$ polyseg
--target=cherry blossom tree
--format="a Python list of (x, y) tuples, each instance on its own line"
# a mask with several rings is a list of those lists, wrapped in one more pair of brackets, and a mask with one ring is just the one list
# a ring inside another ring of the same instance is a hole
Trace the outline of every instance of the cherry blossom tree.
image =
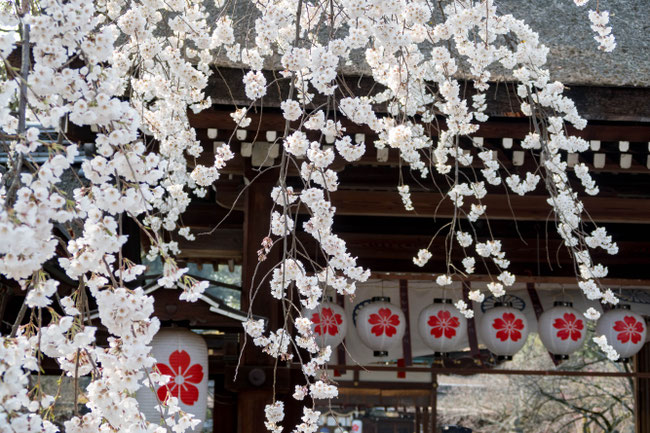
[[(2, 3), (0, 47), (3, 77), (0, 87), (0, 131), (9, 160), (0, 189), (0, 273), (25, 289), (26, 299), (10, 335), (0, 336), (0, 432), (56, 431), (48, 416), (55, 398), (28, 384), (28, 374), (38, 375), (42, 356), (56, 359), (63, 372), (72, 378), (91, 375), (85, 394), (89, 413), (75, 416), (65, 423), (66, 432), (180, 432), (197, 422), (180, 410), (174, 397), (161, 402), (162, 425), (147, 423), (132, 396), (140, 386), (164, 386), (170, 378), (154, 366), (149, 345), (160, 324), (153, 314), (153, 298), (134, 285), (146, 267), (125, 258), (123, 223), (129, 217), (151, 244), (146, 256), (164, 262), (160, 286), (183, 288), (180, 298), (194, 302), (209, 283), (190, 278), (174, 259), (179, 245), (163, 235), (171, 231), (191, 240), (195, 237), (179, 220), (193, 197), (203, 197), (233, 155), (227, 142), (216, 149), (210, 166), (195, 163), (204, 150), (188, 119), (188, 110), (198, 112), (212, 105), (205, 93), (215, 52), (248, 66), (243, 83), (251, 105), (232, 111), (233, 126), (246, 127), (252, 122), (248, 114), (275, 82), (268, 82), (261, 70), (276, 56), (282, 66), (276, 79), (288, 82), (290, 90), (281, 107), (286, 124), (277, 141), (282, 150), (268, 237), (261, 239), (260, 262), (272, 248), (282, 249), (282, 258), (273, 269), (268, 290), (282, 304), (285, 320), (279, 329), (265, 329), (263, 321), (249, 320), (243, 327), (253, 343), (274, 358), (301, 362), (306, 384), (297, 386), (294, 398), (329, 399), (338, 394), (324, 370), (332, 348), (317, 346), (310, 319), (299, 312), (317, 307), (328, 291), (354, 297), (356, 284), (366, 281), (370, 275), (347, 250), (345, 241), (331, 231), (335, 212), (329, 196), (340, 184), (331, 165), (337, 155), (350, 162), (360, 159), (368, 147), (397, 149), (404, 164), (423, 178), (437, 177), (446, 197), (455, 206), (455, 216), (445, 228), (447, 266), (436, 282), (442, 286), (474, 272), (478, 259), (494, 276), (488, 288), (497, 297), (516, 282), (498, 237), (479, 241), (472, 224), (490, 213), (482, 201), (492, 184), (522, 195), (544, 185), (557, 230), (574, 259), (580, 286), (588, 298), (616, 304), (615, 294), (598, 283), (607, 273), (606, 266), (593, 262), (590, 251), (599, 247), (614, 255), (618, 248), (602, 227), (587, 231), (585, 208), (569, 182), (563, 151), (583, 152), (589, 143), (566, 132), (566, 124), (581, 129), (587, 124), (545, 67), (548, 50), (521, 17), (500, 14), (494, 0), (281, 0), (252, 2), (257, 12), (254, 28), (240, 38), (230, 2), (216, 0), (217, 16), (210, 16), (202, 0), (27, 0)], [(536, 167), (523, 177), (505, 172), (495, 154), (478, 139), (465, 143), (487, 119), (486, 106), (488, 84), (495, 70), (506, 70), (517, 83), (518, 106), (531, 120), (531, 130), (521, 145), (535, 155)], [(354, 53), (361, 53), (379, 91), (360, 97), (338, 83)], [(96, 129), (95, 154), (81, 163), (81, 174), (71, 169), (80, 150), (65, 137), (68, 124)], [(599, 49), (610, 52), (615, 47), (607, 13), (596, 6), (588, 13)], [(96, 301), (102, 326), (110, 333), (108, 348), (95, 344), (95, 328), (88, 324), (88, 298)], [(58, 282), (45, 268), (53, 259), (78, 286), (70, 295), (58, 299)], [(378, 137), (374, 142), (358, 143), (344, 130), (339, 117), (370, 128)], [(266, 425), (272, 433), (282, 431), (283, 401), (276, 401), (266, 407)], [(318, 243), (325, 264), (311, 256), (296, 239), (296, 231), (308, 232)], [(315, 432), (319, 412), (306, 405), (301, 425), (288, 427), (297, 432)], [(573, 168), (588, 195), (599, 192), (584, 163)], [(406, 209), (413, 209), (409, 185), (402, 181), (396, 186)], [(56, 131), (52, 140), (42, 140), (30, 121)], [(414, 262), (422, 267), (434, 253), (425, 248), (414, 252)], [(77, 178), (78, 187), (64, 191), (60, 181), (67, 172)], [(477, 162), (483, 166), (471, 179), (462, 174), (462, 168)], [(288, 186), (289, 171), (300, 172), (301, 188)], [(476, 92), (467, 97), (461, 90), (461, 80), (470, 80)], [(298, 227), (298, 210), (308, 211), (309, 220)], [(459, 264), (451, 260), (451, 249), (464, 251)], [(469, 317), (474, 312), (460, 299), (456, 305)], [(469, 298), (479, 301), (484, 295), (476, 290)], [(43, 160), (35, 157), (35, 151), (49, 155)], [(42, 311), (53, 319), (44, 324)], [(322, 146), (332, 138), (334, 149)], [(575, 0), (578, 8), (588, 0)]]

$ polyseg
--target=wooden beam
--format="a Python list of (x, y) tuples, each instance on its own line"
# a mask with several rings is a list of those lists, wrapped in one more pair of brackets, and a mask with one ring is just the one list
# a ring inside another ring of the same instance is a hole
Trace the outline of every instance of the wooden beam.
[[(593, 122), (580, 131), (569, 126), (567, 132), (587, 140), (643, 142), (650, 140), (650, 125), (642, 123), (637, 123), (621, 125), (617, 124), (606, 124)], [(515, 119), (493, 118), (487, 122), (481, 123), (478, 132), (473, 135), (479, 137), (500, 139), (504, 137), (515, 139), (523, 139), (532, 129), (528, 121), (524, 119)], [(188, 112), (190, 123), (194, 128), (202, 129), (217, 128), (229, 131), (224, 135), (219, 136), (221, 141), (228, 141), (236, 125), (230, 116), (233, 109), (229, 107), (215, 107), (198, 113)], [(265, 141), (265, 131), (274, 131), (283, 130), (286, 119), (284, 119), (280, 111), (269, 108), (257, 113), (250, 113), (251, 124), (243, 129), (257, 132), (249, 137), (244, 141)], [(347, 134), (363, 133), (367, 135), (368, 139), (376, 136), (369, 127), (357, 125), (341, 115), (338, 119), (346, 129)], [(446, 129), (445, 119), (439, 118), (438, 123), (442, 130)], [(293, 127), (297, 127), (298, 123), (294, 121)], [(207, 131), (204, 139), (207, 141)]]
[[(639, 378), (650, 379), (650, 372), (643, 372), (629, 371), (625, 372), (601, 371), (563, 370), (533, 370), (511, 369), (453, 368), (439, 368), (434, 366), (430, 367), (408, 367), (365, 365), (349, 365), (345, 367), (351, 370), (393, 372), (405, 371), (406, 372), (432, 372), (438, 375), (472, 375), (477, 374), (498, 375), (529, 376), (595, 377), (616, 377)], [(338, 365), (328, 365), (327, 369), (336, 369), (341, 367)], [(297, 364), (292, 364), (292, 368), (302, 368)]]
[(430, 384), (413, 384), (413, 385), (406, 383), (377, 382), (369, 383), (365, 386), (355, 387), (351, 382), (337, 382), (339, 389), (339, 396), (331, 402), (335, 405), (340, 406), (371, 407), (376, 406), (399, 406), (403, 405), (412, 406), (428, 406), (430, 398)]
[[(336, 208), (338, 215), (396, 216), (452, 218), (455, 212), (451, 201), (446, 197), (441, 197), (441, 193), (417, 192), (410, 193), (415, 210), (410, 212), (405, 210), (397, 191), (379, 191), (339, 190), (331, 194), (332, 202)], [(501, 220), (544, 221), (553, 218), (550, 206), (546, 203), (546, 196), (530, 195), (524, 196), (489, 194), (480, 202), (488, 207), (486, 213), (489, 219)], [(593, 221), (600, 222), (645, 224), (650, 223), (650, 199), (581, 197), (586, 210)], [(464, 208), (468, 210), (473, 200), (466, 198)]]
[[(412, 258), (418, 250), (427, 246), (431, 240), (431, 235), (362, 233), (351, 231), (354, 227), (346, 226), (345, 231), (337, 230), (337, 234), (347, 243), (350, 253), (359, 259), (359, 264), (377, 271), (392, 272), (442, 272), (445, 266), (444, 257), (437, 254), (424, 268), (419, 268), (412, 264)], [(545, 275), (560, 275), (558, 267), (564, 268), (564, 273), (573, 273), (573, 261), (559, 239), (550, 238), (541, 242), (539, 252), (534, 238), (529, 235), (526, 242), (517, 237), (500, 238), (503, 250), (507, 252), (507, 258), (511, 261), (512, 271), (526, 276), (526, 270), (536, 273), (538, 256), (543, 257), (538, 269)], [(222, 262), (228, 258), (239, 264), (243, 255), (243, 231), (239, 229), (219, 229), (209, 236), (198, 236), (195, 241), (180, 241), (181, 257), (189, 261), (208, 262)], [(620, 250), (619, 254), (611, 256), (600, 250), (594, 252), (594, 260), (604, 263), (612, 269), (610, 275), (625, 277), (625, 270), (635, 266), (640, 266), (642, 270), (635, 273), (639, 278), (648, 275), (643, 270), (650, 266), (650, 258), (648, 242), (643, 239), (637, 240), (619, 240), (618, 245)], [(298, 231), (298, 239), (307, 251), (317, 251), (318, 245), (312, 236)], [(444, 251), (446, 247), (444, 236), (438, 236), (431, 244), (430, 251)], [(459, 261), (465, 256), (459, 247), (451, 251), (452, 260)], [(488, 272), (483, 261), (478, 261), (476, 273), (483, 274)], [(551, 258), (550, 267), (547, 261), (547, 256)], [(513, 232), (506, 235), (513, 236)], [(569, 284), (575, 283), (574, 279)]]
[[(431, 235), (388, 234), (344, 232), (338, 231), (338, 235), (345, 240), (352, 255), (367, 259), (389, 259), (410, 261), (416, 254), (419, 249), (424, 248), (431, 242), (430, 251), (445, 251), (444, 233), (431, 241)], [(595, 251), (593, 257), (611, 264), (617, 263), (632, 264), (650, 264), (649, 247), (647, 242), (640, 241), (623, 241), (617, 242), (621, 253), (612, 256), (602, 251)], [(494, 235), (500, 240), (507, 259), (514, 263), (536, 262), (538, 253), (534, 239), (523, 240), (517, 237), (512, 237), (515, 233), (505, 233), (508, 237), (499, 237), (500, 231)], [(552, 264), (563, 263), (573, 263), (572, 259), (568, 254), (560, 239), (549, 238), (540, 242), (540, 253), (542, 260), (546, 261), (547, 250), (551, 258)], [(307, 246), (316, 248), (315, 240), (307, 235), (300, 234), (300, 240)], [(462, 260), (465, 256), (460, 248), (455, 247), (452, 253), (452, 259)], [(479, 237), (479, 240), (489, 239), (485, 238)]]
[[(567, 285), (565, 289), (572, 289), (571, 285), (577, 285), (577, 277), (537, 276), (533, 276), (517, 275), (517, 283), (527, 283), (531, 282), (539, 284), (548, 284)], [(373, 272), (370, 277), (374, 279), (396, 280), (407, 279), (411, 280), (432, 281), (439, 276), (428, 273), (412, 273), (392, 272), (388, 273), (382, 272)], [(599, 280), (603, 285), (608, 286), (636, 287), (643, 288), (650, 288), (650, 280), (646, 279), (618, 278), (603, 278)], [(462, 279), (456, 278), (459, 281), (465, 280), (466, 281), (489, 282), (494, 279), (487, 275), (472, 275)]]
[(237, 332), (241, 331), (241, 322), (210, 311), (210, 306), (203, 301), (191, 302), (179, 301), (180, 290), (176, 289), (166, 289), (162, 288), (153, 292), (154, 302), (154, 316), (158, 318), (162, 321), (187, 322), (193, 327), (207, 329), (231, 330)]
[(243, 255), (243, 230), (234, 228), (224, 229), (220, 228), (210, 234), (196, 233), (194, 242), (181, 237), (177, 239), (181, 252), (178, 257), (184, 259), (212, 259), (216, 260), (225, 259), (232, 259), (239, 263), (241, 262)]

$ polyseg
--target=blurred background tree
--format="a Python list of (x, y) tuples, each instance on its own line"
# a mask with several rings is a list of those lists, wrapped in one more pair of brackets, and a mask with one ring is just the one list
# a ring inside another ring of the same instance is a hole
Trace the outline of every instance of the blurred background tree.
[[(578, 433), (634, 433), (634, 422), (633, 379), (613, 377), (555, 376), (523, 376), (478, 375), (461, 379), (439, 395), (438, 413), (441, 424), (453, 424), (471, 428), (474, 432), (511, 433), (573, 432)], [(630, 371), (629, 364), (610, 362), (598, 350), (594, 343), (584, 345), (583, 349), (561, 364), (562, 369), (572, 371)], [(554, 369), (553, 362), (536, 334), (531, 334), (525, 347), (503, 368), (514, 369)]]

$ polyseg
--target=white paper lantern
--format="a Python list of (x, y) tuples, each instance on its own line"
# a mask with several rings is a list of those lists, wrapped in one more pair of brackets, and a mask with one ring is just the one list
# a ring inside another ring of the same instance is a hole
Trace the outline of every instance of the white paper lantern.
[(596, 335), (604, 335), (607, 339), (607, 343), (613, 347), (620, 356), (620, 360), (624, 361), (639, 352), (645, 342), (647, 330), (645, 321), (642, 316), (631, 311), (629, 305), (620, 305), (606, 313), (601, 317), (597, 325), (596, 330)]
[(303, 311), (303, 316), (309, 318), (312, 323), (312, 330), (314, 333), (317, 344), (321, 347), (329, 346), (333, 349), (339, 345), (343, 340), (347, 332), (348, 322), (344, 309), (340, 306), (331, 302), (324, 302), (315, 309)]
[(434, 350), (434, 355), (442, 354), (460, 349), (464, 342), (467, 330), (467, 320), (452, 303), (451, 299), (434, 299), (433, 303), (422, 310), (418, 319), (418, 329), (421, 337), (427, 346)]
[(406, 321), (405, 316), (399, 307), (390, 303), (390, 298), (386, 297), (373, 297), (370, 303), (365, 306), (360, 310), (356, 319), (356, 327), (360, 338), (365, 345), (374, 351), (374, 356), (379, 357), (383, 357), (388, 356), (388, 350), (400, 344), (406, 328)]
[(568, 359), (568, 355), (578, 350), (582, 345), (586, 337), (587, 331), (583, 315), (573, 308), (571, 302), (555, 302), (553, 308), (546, 311), (540, 316), (538, 323), (538, 331), (541, 341), (549, 352), (557, 359)]
[(480, 338), (487, 348), (500, 359), (510, 360), (514, 354), (522, 348), (526, 341), (529, 331), (528, 322), (523, 312), (512, 307), (510, 303), (495, 303), (495, 307), (485, 312), (481, 319), (479, 329), (478, 328)]
[(137, 391), (136, 396), (140, 409), (149, 421), (158, 424), (161, 420), (161, 413), (157, 410), (158, 398), (163, 401), (170, 395), (178, 398), (179, 405), (182, 410), (193, 415), (201, 422), (191, 431), (200, 432), (206, 415), (208, 384), (208, 350), (204, 339), (195, 333), (183, 328), (166, 328), (160, 330), (154, 337), (152, 341), (152, 354), (157, 360), (156, 368), (162, 374), (171, 376), (169, 383), (156, 389), (156, 395), (145, 385)]

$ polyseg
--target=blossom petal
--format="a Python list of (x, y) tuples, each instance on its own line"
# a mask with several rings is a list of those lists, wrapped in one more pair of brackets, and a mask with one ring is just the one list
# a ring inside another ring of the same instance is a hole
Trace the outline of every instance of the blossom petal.
[(170, 396), (174, 397), (178, 397), (179, 388), (176, 383), (172, 382), (172, 383), (164, 385), (158, 388), (157, 393), (159, 400), (163, 402)]
[(633, 328), (635, 332), (642, 333), (644, 329), (644, 328), (643, 324), (639, 321), (637, 321)]
[(556, 335), (559, 338), (562, 340), (566, 340), (570, 337), (570, 333), (568, 329), (566, 328), (559, 330)]
[(524, 325), (522, 320), (520, 319), (516, 319), (513, 324), (513, 328), (517, 330), (522, 330), (524, 329)]
[(396, 326), (400, 324), (399, 316), (396, 313), (389, 318), (388, 322), (392, 325)]
[(444, 331), (445, 337), (450, 339), (454, 337), (456, 335), (456, 331), (453, 327), (449, 326), (448, 326), (444, 328)]
[(576, 321), (576, 316), (572, 313), (565, 313), (564, 316), (565, 321), (568, 323), (572, 323)]
[(377, 324), (381, 322), (381, 318), (378, 314), (374, 313), (370, 315), (368, 321), (369, 324)]
[(503, 319), (499, 318), (496, 318), (493, 323), (493, 328), (499, 330), (499, 329), (503, 329), (507, 326)]
[(517, 330), (512, 330), (510, 334), (510, 337), (514, 343), (515, 342), (518, 341), (522, 336), (521, 332), (520, 332)]
[(182, 375), (186, 371), (190, 364), (191, 360), (189, 355), (185, 350), (177, 351), (172, 352), (169, 358), (169, 362), (173, 370), (178, 374)]
[(379, 316), (380, 316), (385, 319), (389, 318), (391, 316), (392, 312), (389, 308), (380, 308), (378, 311)]
[(619, 332), (617, 336), (617, 339), (623, 343), (627, 343), (630, 339), (630, 332)]
[(626, 324), (622, 321), (616, 321), (612, 329), (619, 332), (627, 330), (627, 328)]
[(625, 323), (629, 326), (631, 327), (637, 323), (636, 319), (632, 316), (625, 316), (624, 319)]
[(385, 330), (386, 336), (391, 337), (396, 334), (397, 330), (396, 327), (387, 325), (385, 328)]
[(580, 330), (582, 330), (584, 327), (583, 321), (581, 320), (577, 320), (575, 323), (575, 329)]
[(377, 324), (371, 328), (371, 333), (375, 334), (376, 336), (380, 336), (382, 335), (384, 330), (384, 326), (382, 325)]
[(557, 329), (565, 329), (568, 325), (568, 323), (564, 320), (560, 318), (556, 318), (553, 323), (553, 327)]
[(190, 406), (194, 404), (198, 400), (199, 394), (198, 388), (188, 383), (183, 383), (185, 384), (181, 385), (180, 398), (183, 403)]
[(204, 375), (202, 366), (199, 364), (194, 364), (185, 372), (184, 376), (185, 382), (198, 383), (202, 381)]
[(165, 375), (171, 376), (172, 378), (177, 375), (172, 371), (170, 367), (163, 363), (156, 363), (156, 368), (160, 374)]
[(573, 341), (577, 341), (579, 340), (581, 336), (581, 332), (579, 330), (575, 329), (571, 332), (571, 338)]
[(431, 328), (431, 335), (434, 335), (435, 338), (441, 338), (443, 334), (443, 331), (441, 326), (435, 326)]
[(499, 330), (496, 334), (496, 337), (503, 342), (505, 342), (509, 337), (509, 335), (507, 331), (503, 330)]

